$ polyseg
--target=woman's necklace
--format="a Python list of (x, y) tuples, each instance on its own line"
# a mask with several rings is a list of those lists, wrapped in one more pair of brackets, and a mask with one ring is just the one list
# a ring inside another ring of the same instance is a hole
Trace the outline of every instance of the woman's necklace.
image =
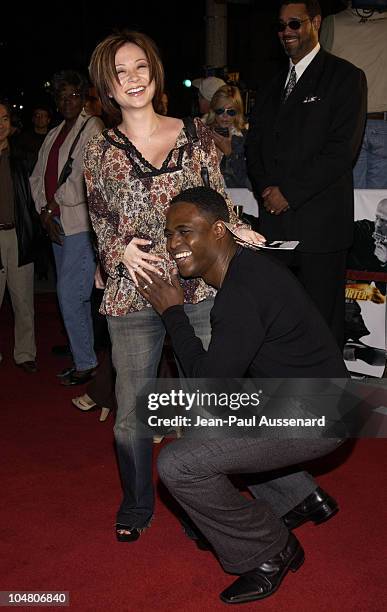
[(130, 139), (133, 143), (133, 141), (137, 141), (139, 140), (146, 143), (147, 144), (150, 142), (152, 137), (155, 133), (159, 127), (159, 120), (157, 117), (156, 122), (154, 127), (151, 131), (147, 136), (141, 136), (131, 137), (125, 129), (126, 136)]

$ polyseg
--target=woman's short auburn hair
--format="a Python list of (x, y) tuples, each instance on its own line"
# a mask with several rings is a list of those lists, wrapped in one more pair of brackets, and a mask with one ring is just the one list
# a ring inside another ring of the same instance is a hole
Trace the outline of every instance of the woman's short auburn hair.
[(159, 52), (155, 42), (145, 34), (137, 31), (124, 30), (110, 35), (97, 45), (92, 54), (89, 69), (90, 78), (96, 89), (101, 101), (102, 107), (112, 124), (118, 124), (122, 118), (121, 111), (114, 99), (110, 97), (113, 88), (115, 83), (119, 83), (117, 72), (115, 66), (115, 57), (118, 50), (124, 45), (128, 43), (134, 44), (144, 51), (149, 63), (150, 71), (150, 80), (155, 82), (155, 92), (153, 100), (154, 108), (158, 108), (164, 88), (164, 71)]
[(215, 118), (216, 116), (214, 110), (228, 100), (231, 102), (237, 112), (233, 122), (235, 127), (239, 130), (245, 129), (246, 124), (244, 116), (244, 108), (242, 98), (238, 87), (230, 85), (224, 85), (217, 90), (213, 96), (210, 103), (210, 109), (206, 123), (211, 126), (215, 123)]

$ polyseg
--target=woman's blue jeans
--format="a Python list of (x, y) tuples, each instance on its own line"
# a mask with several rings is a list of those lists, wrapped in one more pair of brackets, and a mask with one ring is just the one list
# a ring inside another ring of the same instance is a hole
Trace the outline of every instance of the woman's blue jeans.
[(53, 242), (53, 250), (55, 259), (57, 278), (57, 294), (60, 308), (69, 341), (75, 367), (78, 370), (87, 370), (97, 366), (97, 360), (94, 350), (94, 338), (90, 299), (93, 286), (96, 263), (90, 232), (82, 232), (74, 235), (62, 236), (62, 246)]
[[(144, 379), (156, 378), (165, 336), (165, 329), (161, 318), (153, 309), (147, 308), (141, 311), (117, 317), (107, 316), (112, 345), (112, 358), (117, 374), (116, 382), (117, 414), (114, 431), (123, 492), (123, 499), (117, 514), (117, 523), (126, 526), (130, 529), (145, 527), (153, 516), (154, 498), (152, 476), (152, 439), (136, 438), (136, 398), (144, 383)], [(209, 299), (194, 305), (187, 303), (184, 307), (197, 336), (201, 339), (205, 348), (207, 348), (211, 337), (210, 316), (213, 300)]]

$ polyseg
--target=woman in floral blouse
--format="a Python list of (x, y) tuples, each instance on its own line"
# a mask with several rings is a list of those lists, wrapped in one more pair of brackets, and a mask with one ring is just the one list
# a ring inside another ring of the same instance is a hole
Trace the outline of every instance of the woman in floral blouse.
[[(118, 541), (135, 541), (151, 521), (154, 505), (152, 479), (152, 439), (136, 438), (135, 404), (144, 378), (156, 378), (165, 332), (161, 319), (136, 290), (139, 278), (142, 283), (150, 282), (148, 270), (168, 277), (174, 263), (167, 256), (164, 234), (164, 218), (170, 199), (184, 189), (203, 184), (202, 168), (208, 171), (210, 186), (224, 194), (224, 185), (212, 136), (206, 127), (197, 119), (189, 129), (182, 120), (157, 114), (153, 108), (158, 106), (164, 87), (163, 68), (155, 43), (145, 35), (137, 32), (124, 32), (109, 36), (97, 46), (93, 53), (90, 66), (90, 74), (102, 103), (104, 111), (117, 127), (106, 131), (90, 141), (85, 152), (85, 175), (91, 219), (98, 241), (100, 260), (108, 277), (101, 311), (107, 316), (112, 343), (113, 361), (117, 372), (116, 391), (118, 411), (114, 430), (124, 496), (117, 514), (116, 533)], [(207, 347), (210, 337), (209, 315), (213, 302), (213, 290), (200, 279), (182, 281), (185, 291), (186, 311), (197, 334)], [(241, 228), (240, 235), (259, 242), (263, 237)], [(238, 221), (232, 212), (233, 221)]]

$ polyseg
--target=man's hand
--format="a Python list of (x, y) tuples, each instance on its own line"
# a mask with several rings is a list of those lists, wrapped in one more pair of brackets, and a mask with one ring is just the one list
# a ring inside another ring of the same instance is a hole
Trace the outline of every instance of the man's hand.
[(289, 209), (289, 205), (287, 201), (277, 186), (269, 186), (263, 191), (261, 195), (264, 201), (263, 200), (264, 209), (271, 214), (278, 215), (288, 210)]
[(60, 245), (63, 243), (62, 236), (62, 231), (60, 225), (53, 219), (52, 214), (46, 212), (42, 212), (40, 216), (41, 222), (49, 237), (51, 241), (56, 243)]
[(176, 305), (182, 305), (184, 302), (184, 293), (179, 281), (177, 267), (172, 272), (171, 279), (173, 283), (169, 283), (159, 276), (149, 271), (150, 282), (144, 280), (144, 278), (138, 277), (137, 290), (145, 299), (149, 301), (158, 314), (161, 314), (170, 307)]

